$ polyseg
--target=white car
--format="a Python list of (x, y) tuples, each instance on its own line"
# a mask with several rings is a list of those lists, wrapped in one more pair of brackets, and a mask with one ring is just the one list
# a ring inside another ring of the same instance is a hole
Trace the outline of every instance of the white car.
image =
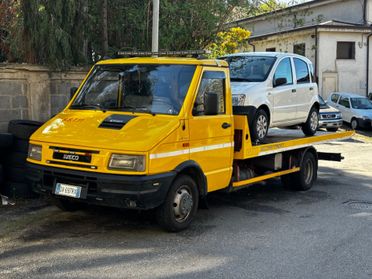
[(329, 95), (327, 102), (328, 105), (336, 108), (341, 111), (343, 120), (351, 125), (351, 129), (366, 128), (371, 128), (372, 118), (372, 104), (370, 100), (366, 97), (355, 94), (350, 93), (346, 93), (334, 92)]
[(299, 55), (286, 53), (264, 52), (256, 52), (254, 53), (239, 53), (225, 56), (221, 59), (228, 61), (230, 69), (234, 110), (236, 114), (244, 114), (248, 115), (249, 123), (251, 130), (251, 136), (254, 141), (261, 141), (266, 137), (269, 127), (285, 127), (297, 125), (302, 125), (303, 132), (307, 135), (314, 135), (318, 127), (319, 112), (318, 88), (313, 76), (313, 67), (311, 61), (305, 57)]
[(342, 126), (343, 122), (342, 116), (341, 112), (337, 109), (326, 104), (326, 103), (321, 96), (317, 96), (319, 97), (320, 107), (320, 111), (319, 128), (325, 128), (328, 130), (326, 131), (334, 132), (336, 131)]

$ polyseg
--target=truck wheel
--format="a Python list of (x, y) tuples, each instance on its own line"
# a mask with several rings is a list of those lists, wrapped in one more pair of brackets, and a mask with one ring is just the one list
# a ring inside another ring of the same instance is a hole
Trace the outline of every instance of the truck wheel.
[(356, 130), (357, 130), (359, 125), (358, 124), (358, 120), (355, 118), (353, 118), (350, 123), (351, 129)]
[(254, 119), (252, 123), (251, 133), (251, 137), (253, 141), (259, 141), (259, 142), (264, 140), (267, 134), (269, 127), (269, 121), (267, 113), (262, 109), (258, 109), (255, 115)]
[(164, 203), (158, 208), (156, 214), (158, 223), (166, 230), (170, 232), (177, 232), (186, 229), (190, 224), (193, 218), (196, 213), (198, 206), (198, 199), (199, 195), (196, 183), (192, 178), (186, 175), (181, 175), (177, 177), (170, 188)]
[(306, 122), (302, 125), (302, 130), (305, 135), (310, 136), (314, 135), (316, 132), (318, 128), (319, 124), (319, 111), (316, 107), (312, 107), (312, 109), (311, 109), (308, 117)]
[(305, 191), (310, 189), (313, 185), (317, 178), (317, 170), (318, 168), (316, 159), (313, 153), (307, 151), (303, 158), (302, 162), (300, 166), (300, 171), (292, 174), (286, 175), (281, 177), (282, 182), (285, 187), (291, 190), (298, 191)]

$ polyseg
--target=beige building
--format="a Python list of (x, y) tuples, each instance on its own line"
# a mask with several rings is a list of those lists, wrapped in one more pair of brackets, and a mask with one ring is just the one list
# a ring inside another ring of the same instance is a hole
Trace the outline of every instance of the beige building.
[(250, 46), (248, 51), (268, 51), (291, 52), (307, 56), (314, 63), (315, 71), (318, 81), (320, 94), (326, 99), (331, 91), (343, 91), (366, 95), (372, 91), (372, 54), (371, 49), (372, 25), (372, 0), (314, 0), (270, 13), (243, 19), (229, 23), (229, 27), (238, 26), (248, 29), (252, 32), (249, 42)]

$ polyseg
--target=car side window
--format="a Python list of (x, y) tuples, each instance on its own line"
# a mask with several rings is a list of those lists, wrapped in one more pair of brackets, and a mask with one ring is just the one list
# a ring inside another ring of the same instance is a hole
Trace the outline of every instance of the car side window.
[(307, 63), (304, 61), (300, 59), (296, 58), (294, 58), (295, 70), (296, 71), (297, 83), (310, 83), (310, 75)]
[(331, 101), (335, 103), (337, 103), (338, 99), (339, 99), (339, 95), (337, 94), (333, 94), (331, 97)]
[(201, 82), (199, 86), (198, 93), (194, 105), (192, 114), (195, 116), (200, 116), (205, 115), (204, 110), (205, 112), (205, 97), (207, 93), (216, 93), (218, 96), (218, 114), (226, 114), (225, 105), (226, 78), (226, 77), (224, 72), (220, 71), (204, 71)]
[(284, 58), (283, 61), (282, 59), (276, 69), (274, 76), (274, 84), (277, 79), (285, 78), (287, 82), (280, 85), (286, 85), (293, 84), (293, 76), (290, 58)]
[(347, 108), (350, 108), (350, 105), (349, 98), (345, 97), (341, 97), (339, 101), (339, 104)]

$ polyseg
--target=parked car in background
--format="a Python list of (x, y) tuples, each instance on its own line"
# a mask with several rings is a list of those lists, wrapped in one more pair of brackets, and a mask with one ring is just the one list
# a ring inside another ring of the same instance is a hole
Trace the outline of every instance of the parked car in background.
[(372, 118), (372, 104), (370, 100), (366, 97), (361, 96), (356, 94), (348, 93), (335, 92), (330, 94), (328, 98), (327, 104), (331, 106), (340, 110), (342, 114), (342, 117), (345, 122), (349, 123), (352, 129), (365, 128), (371, 128)]
[(286, 127), (296, 125), (301, 125), (303, 132), (307, 135), (314, 135), (318, 127), (319, 114), (318, 88), (313, 77), (313, 67), (311, 61), (305, 57), (299, 55), (286, 53), (265, 52), (247, 53), (239, 53), (221, 57), (229, 63), (234, 109), (236, 114), (247, 114), (249, 121), (249, 125), (251, 128), (251, 136), (254, 141), (261, 141), (266, 137), (269, 127)]
[(326, 128), (328, 132), (329, 131), (336, 131), (342, 126), (343, 122), (342, 116), (341, 112), (337, 109), (334, 108), (327, 105), (323, 98), (319, 95), (320, 110), (319, 119), (319, 128)]

